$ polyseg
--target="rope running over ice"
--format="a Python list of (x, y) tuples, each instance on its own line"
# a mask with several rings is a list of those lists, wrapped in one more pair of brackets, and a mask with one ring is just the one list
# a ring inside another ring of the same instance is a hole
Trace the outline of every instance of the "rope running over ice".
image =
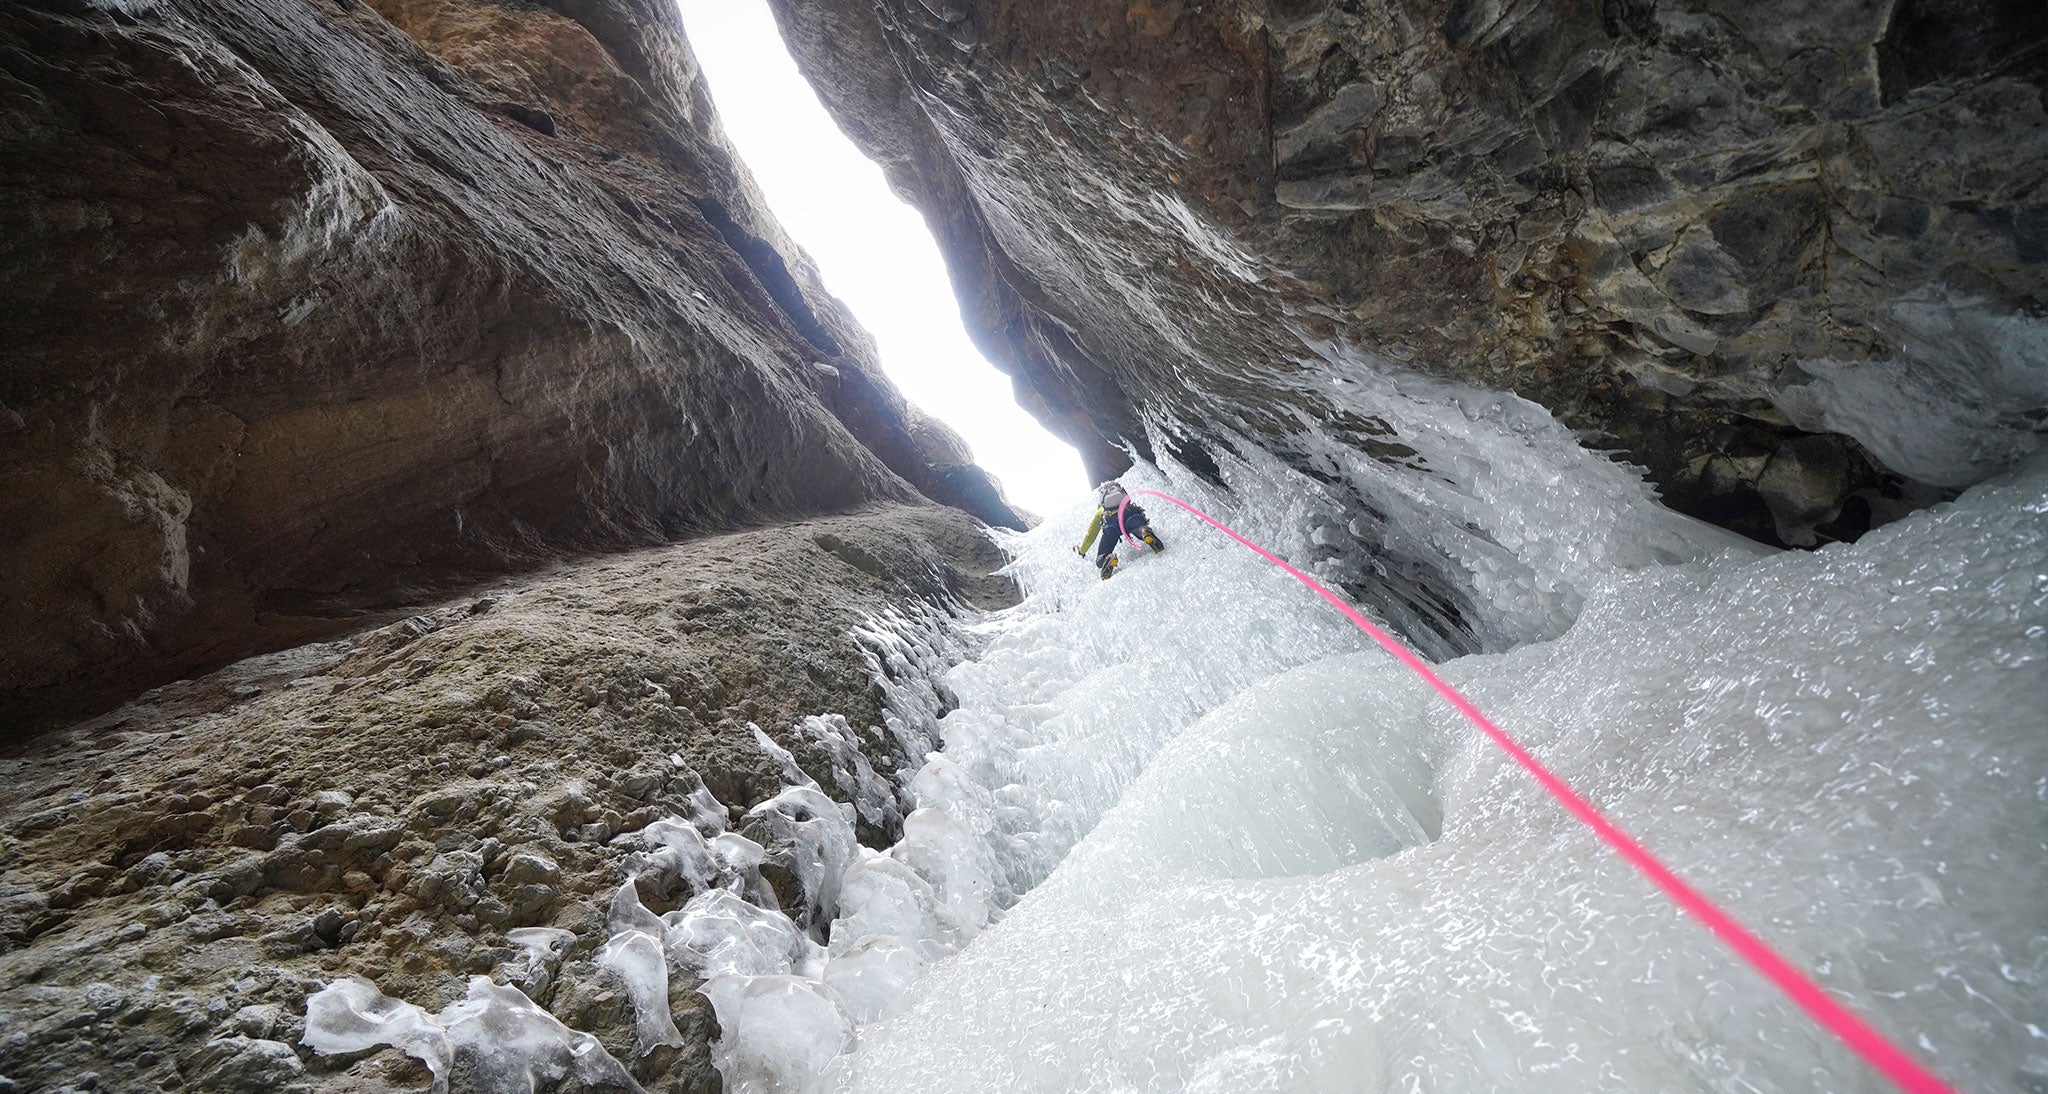
[[(1185, 501), (1156, 490), (1140, 489), (1131, 493), (1151, 495), (1175, 504), (1273, 564), (1317, 593), (1423, 680), (1535, 778), (1541, 786), (1680, 907), (1692, 914), (1739, 956), (1767, 978), (1806, 1013), (1900, 1089), (1915, 1094), (1955, 1094), (1952, 1088), (1827, 994), (1825, 990), (1736, 919), (1690, 885), (1534, 757), (1401, 642), (1370, 622), (1361, 612), (1297, 568)], [(1128, 493), (1117, 510), (1118, 531), (1125, 541), (1137, 547), (1123, 521), (1130, 499)]]

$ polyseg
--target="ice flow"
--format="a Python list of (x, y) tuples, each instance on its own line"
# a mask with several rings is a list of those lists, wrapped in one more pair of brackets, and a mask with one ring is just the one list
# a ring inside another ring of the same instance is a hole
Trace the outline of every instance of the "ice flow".
[[(1876, 1091), (1881, 1083), (1635, 876), (1463, 722), (1301, 586), (1162, 503), (1150, 505), (1170, 552), (1134, 558), (1108, 583), (1072, 554), (1085, 509), (1006, 540), (1026, 602), (958, 629), (938, 616), (891, 615), (866, 632), (896, 738), (932, 752), (913, 777), (884, 780), (851, 749), (846, 724), (823, 715), (799, 726), (834, 758), (824, 787), (763, 735), (790, 785), (730, 833), (718, 802), (616, 840), (640, 889), (681, 900), (656, 916), (628, 883), (612, 898), (601, 955), (635, 1004), (639, 1055), (675, 1036), (664, 1005), (669, 975), (698, 976), (723, 1029), (714, 1057), (733, 1091)], [(1325, 577), (1365, 591), (1455, 574), (1464, 599), (1416, 596), (1374, 606), (1438, 657), (1445, 675), (1621, 824), (1960, 1089), (2048, 1091), (2048, 459), (1845, 546), (1770, 555), (1663, 511), (1626, 469), (1587, 453), (1549, 417), (1516, 400), (1409, 381), (1371, 393), (1429, 472), (1387, 467), (1307, 431), (1291, 464), (1241, 444), (1215, 486), (1169, 462), (1125, 479), (1180, 494)], [(347, 979), (313, 999), (306, 1040), (328, 1052), (394, 1044), (445, 1074), (458, 1054), (476, 1055), (513, 1090), (567, 1075), (624, 1077), (604, 1050), (487, 983), (434, 1016)], [(903, 840), (885, 852), (856, 844), (854, 819), (902, 815)], [(771, 860), (797, 883), (780, 903), (759, 872)], [(527, 963), (542, 967), (562, 940), (536, 936)]]
[[(917, 800), (932, 829), (980, 834), (921, 873), (975, 939), (923, 973), (900, 1012), (868, 1025), (818, 1088), (867, 1091), (1878, 1090), (1884, 1085), (1649, 888), (1472, 731), (1291, 583), (1155, 506), (1173, 549), (1102, 582), (1071, 562), (1071, 527), (1047, 527), (1013, 544), (1032, 599), (996, 621), (988, 651), (947, 678), (961, 698)], [(1445, 674), (1619, 821), (1963, 1090), (2048, 1090), (2048, 665), (2048, 465), (2040, 464), (1845, 547), (1768, 557), (1703, 549), (1691, 563), (1594, 566), (1579, 577), (1577, 618), (1555, 639), (1450, 662)], [(1303, 535), (1267, 513), (1267, 533), (1304, 551)], [(1278, 478), (1245, 466), (1238, 497)], [(1204, 493), (1184, 474), (1169, 489)]]

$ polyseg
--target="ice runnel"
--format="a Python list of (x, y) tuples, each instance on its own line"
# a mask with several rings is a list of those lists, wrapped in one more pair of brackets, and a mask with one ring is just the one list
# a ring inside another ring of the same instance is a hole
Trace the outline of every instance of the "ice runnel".
[(746, 889), (758, 886), (758, 870), (767, 856), (761, 845), (737, 833), (717, 831), (707, 839), (700, 821), (686, 822), (679, 818), (666, 818), (652, 822), (638, 832), (623, 834), (612, 841), (614, 845), (642, 848), (626, 858), (625, 866), (630, 875), (649, 879), (653, 892), (664, 898), (716, 888)]
[(780, 910), (751, 903), (723, 890), (710, 890), (693, 898), (680, 909), (667, 914), (664, 940), (672, 957), (707, 978), (724, 975), (801, 975), (817, 977), (824, 963), (824, 950)]
[(506, 939), (523, 950), (521, 957), (502, 966), (500, 972), (507, 984), (518, 988), (530, 998), (543, 997), (552, 985), (562, 957), (576, 940), (576, 935), (569, 930), (547, 927), (530, 927), (508, 930)]
[(700, 990), (713, 1004), (723, 1032), (713, 1051), (713, 1060), (733, 1093), (776, 1091), (804, 1094), (816, 1091), (831, 1065), (853, 1042), (851, 1020), (831, 988), (811, 977), (787, 975), (742, 976), (726, 975), (712, 978)]
[[(906, 609), (888, 608), (853, 631), (863, 651), (869, 674), (884, 696), (884, 727), (905, 757), (921, 757), (942, 744), (937, 722), (956, 702), (942, 681), (949, 668), (963, 660), (970, 648), (954, 616), (927, 605), (915, 604)], [(895, 773), (903, 812), (915, 806), (908, 785), (918, 771), (913, 763)]]
[(443, 1012), (451, 1040), (473, 1065), (477, 1089), (508, 1094), (530, 1094), (572, 1078), (589, 1087), (638, 1090), (639, 1086), (618, 1060), (605, 1051), (594, 1036), (569, 1029), (515, 988), (497, 985), (487, 977), (475, 976), (470, 979), (468, 997)]

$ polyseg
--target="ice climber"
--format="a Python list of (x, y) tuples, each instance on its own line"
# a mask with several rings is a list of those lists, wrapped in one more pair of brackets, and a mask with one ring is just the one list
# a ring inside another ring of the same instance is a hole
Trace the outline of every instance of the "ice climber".
[[(1144, 510), (1135, 503), (1125, 505), (1127, 493), (1118, 481), (1110, 480), (1097, 486), (1098, 507), (1076, 552), (1086, 558), (1089, 541), (1095, 541), (1095, 561), (1102, 578), (1106, 580), (1114, 575), (1117, 565), (1115, 550), (1120, 538), (1120, 525), (1156, 553), (1164, 551), (1164, 544), (1150, 526)], [(1123, 506), (1121, 523), (1118, 518), (1119, 506)]]

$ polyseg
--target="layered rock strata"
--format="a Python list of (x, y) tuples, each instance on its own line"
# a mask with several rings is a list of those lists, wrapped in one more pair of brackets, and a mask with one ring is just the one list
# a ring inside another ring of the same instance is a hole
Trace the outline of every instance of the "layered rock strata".
[[(1532, 398), (1600, 446), (1645, 467), (1673, 506), (1772, 543), (1806, 544), (1842, 537), (1992, 473), (2011, 459), (1934, 459), (1899, 441), (1951, 404), (2001, 451), (2037, 448), (2048, 401), (2042, 350), (1997, 325), (2047, 306), (2048, 23), (2034, 6), (1950, 0), (1784, 5), (1695, 0), (1544, 3), (1519, 0), (771, 0), (794, 51), (840, 122), (934, 225), (981, 345), (1015, 377), (1019, 398), (1110, 475), (1159, 428), (1172, 453), (1197, 469), (1239, 436), (1286, 455), (1305, 428), (1389, 460), (1409, 455), (1386, 424), (1340, 412), (1317, 389), (1325, 354), (1363, 351), (1388, 370), (1414, 369)], [(1834, 370), (1865, 377), (1847, 404), (1811, 378)]]
[[(825, 787), (834, 788), (833, 757), (794, 727), (806, 714), (842, 713), (883, 777), (914, 761), (886, 721), (868, 650), (850, 632), (889, 612), (1013, 603), (1014, 587), (990, 572), (1004, 560), (969, 517), (935, 505), (895, 507), (633, 552), (500, 583), (386, 627), (248, 660), (206, 677), (161, 688), (110, 714), (11, 749), (0, 761), (0, 855), (8, 864), (0, 907), (0, 1080), (26, 1090), (366, 1091), (420, 1088), (427, 1072), (398, 1051), (316, 1057), (299, 1044), (307, 995), (344, 974), (369, 976), (388, 994), (430, 1010), (462, 997), (464, 977), (523, 967), (510, 930), (551, 926), (574, 937), (518, 983), (568, 1027), (593, 1034), (652, 1091), (717, 1090), (707, 1051), (717, 1023), (687, 976), (672, 977), (672, 998), (687, 1044), (636, 1057), (627, 989), (592, 957), (605, 938), (605, 899), (624, 875), (622, 836), (661, 818), (690, 817), (700, 785), (737, 815), (781, 789), (787, 773), (754, 739), (750, 724), (766, 729)], [(688, 897), (641, 881), (641, 900), (658, 913)], [(883, 845), (896, 834), (867, 825), (864, 838)]]
[(122, 5), (40, 0), (0, 10), (0, 628), (0, 724), (87, 710), (188, 672), (362, 624), (363, 614), (554, 558), (925, 494), (997, 523), (1017, 523), (984, 474), (920, 423), (875, 368), (874, 348), (771, 219), (722, 137), (672, 6), (650, 0), (501, 4), (448, 0), (378, 0), (376, 5), (208, 0)]

